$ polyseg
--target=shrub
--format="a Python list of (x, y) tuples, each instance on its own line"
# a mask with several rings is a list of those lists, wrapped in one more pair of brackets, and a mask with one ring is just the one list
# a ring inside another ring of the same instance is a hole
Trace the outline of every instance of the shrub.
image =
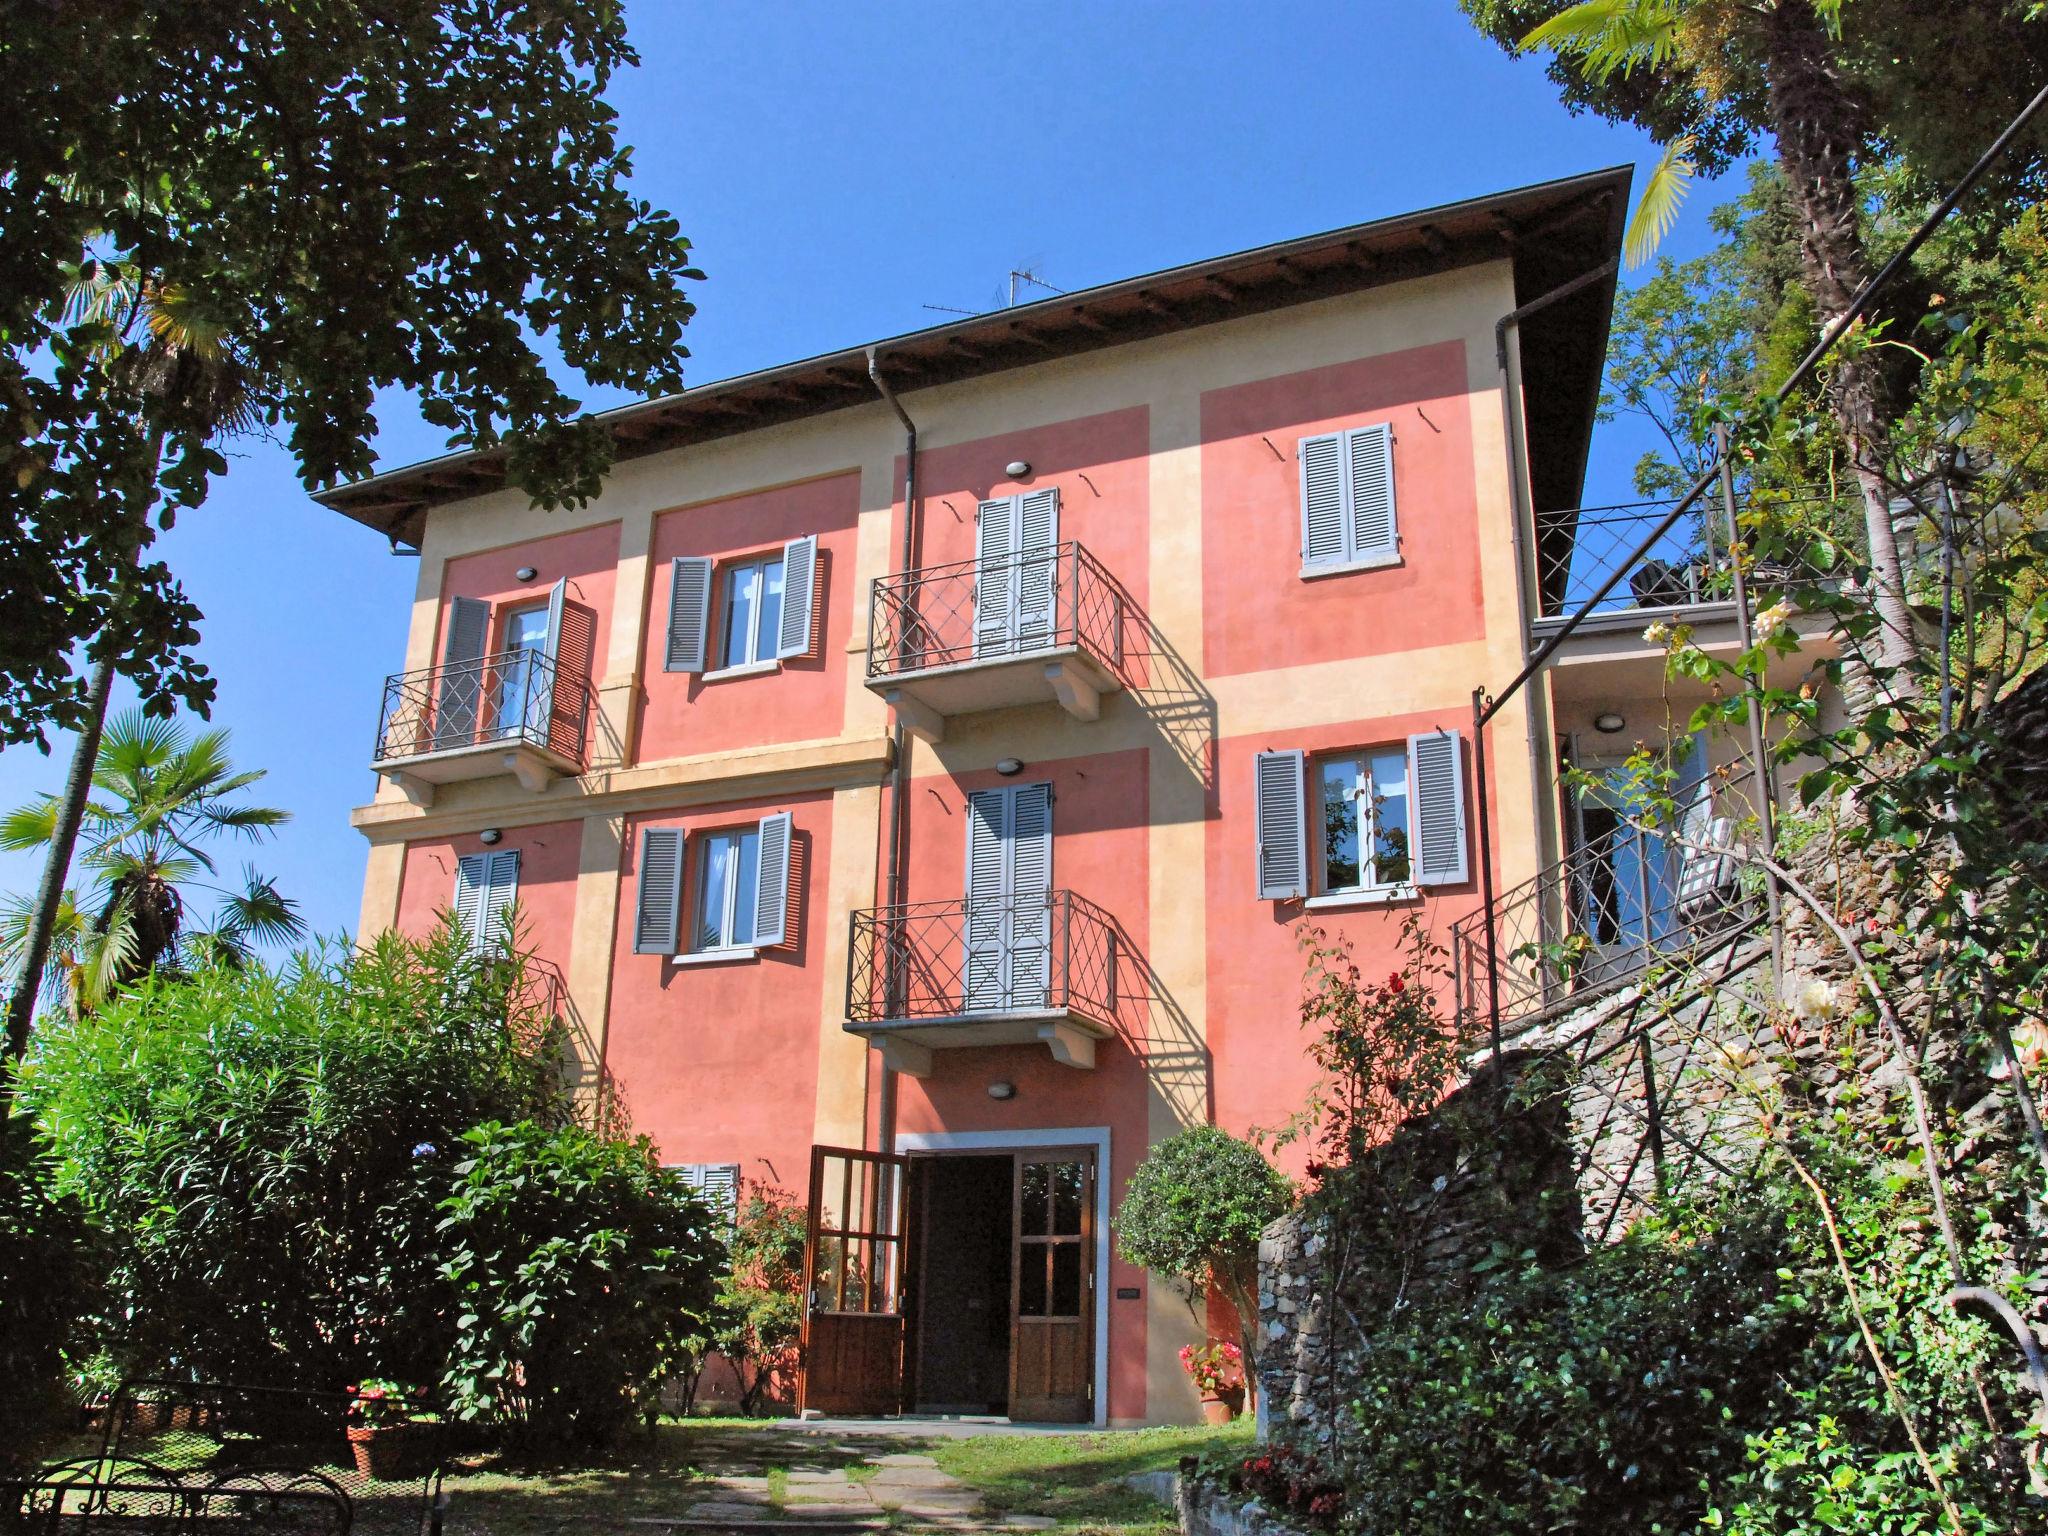
[(581, 1129), (491, 1123), (466, 1133), (454, 1191), (441, 1205), (446, 1277), (458, 1309), (455, 1347), (443, 1380), (451, 1410), (460, 1418), (502, 1423), (525, 1449), (593, 1445), (652, 1410), (663, 1378), (685, 1353), (710, 1308), (724, 1255), (716, 1214), (676, 1176), (658, 1167), (651, 1143), (608, 1141)]
[(1247, 1359), (1255, 1354), (1258, 1243), (1263, 1229), (1290, 1208), (1293, 1187), (1254, 1146), (1214, 1126), (1196, 1126), (1157, 1143), (1132, 1174), (1119, 1212), (1117, 1244), (1121, 1258), (1182, 1284), (1193, 1298), (1212, 1285), (1232, 1303), (1240, 1321)]
[(0, 1119), (0, 1473), (31, 1463), (47, 1439), (58, 1429), (70, 1398), (64, 1387), (64, 1350), (89, 1293), (85, 1224), (75, 1202), (54, 1192), (54, 1165), (25, 1115)]
[(107, 1303), (99, 1320), (100, 1339), (127, 1373), (173, 1369), (226, 1381), (290, 1380), (334, 1392), (371, 1374), (430, 1381), (439, 1373), (453, 1335), (439, 1280), (435, 1206), (445, 1196), (456, 1138), (485, 1119), (565, 1121), (569, 1105), (557, 1088), (559, 1050), (516, 956), (478, 956), (447, 929), (423, 943), (386, 936), (367, 951), (307, 955), (283, 969), (204, 969), (185, 979), (147, 979), (87, 1021), (58, 1022), (41, 1035), (22, 1080), (23, 1101), (43, 1122), (60, 1162), (57, 1186), (96, 1222), (104, 1238)]
[(755, 1414), (771, 1385), (793, 1373), (803, 1317), (802, 1275), (806, 1233), (806, 1214), (785, 1191), (757, 1184), (746, 1187), (734, 1226), (730, 1261), (720, 1286), (712, 1333), (717, 1347), (731, 1364), (741, 1389), (740, 1408), (743, 1414)]

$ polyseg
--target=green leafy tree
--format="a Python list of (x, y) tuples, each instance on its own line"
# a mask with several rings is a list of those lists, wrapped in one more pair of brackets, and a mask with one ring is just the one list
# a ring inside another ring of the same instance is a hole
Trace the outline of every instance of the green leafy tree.
[(65, 1390), (65, 1352), (81, 1315), (91, 1303), (93, 1281), (89, 1231), (77, 1202), (56, 1192), (53, 1162), (32, 1120), (19, 1114), (0, 1121), (0, 1473), (31, 1467), (62, 1426), (63, 1413), (74, 1402)]
[[(405, 389), (454, 445), (502, 450), (510, 479), (547, 507), (587, 500), (606, 466), (610, 442), (548, 371), (553, 358), (587, 383), (650, 392), (679, 388), (690, 256), (673, 218), (629, 193), (630, 163), (603, 95), (615, 71), (634, 62), (621, 5), (540, 0), (306, 0), (286, 7), (257, 0), (129, 0), (50, 6), (19, 0), (0, 29), (0, 80), (11, 112), (0, 168), (0, 592), (11, 621), (0, 632), (0, 741), (35, 740), (90, 713), (89, 688), (68, 662), (80, 643), (90, 661), (113, 656), (153, 710), (207, 704), (212, 684), (191, 654), (199, 612), (166, 567), (136, 554), (224, 470), (212, 393), (171, 387), (129, 360), (152, 349), (150, 318), (189, 308), (237, 370), (253, 417), (284, 440), (310, 486), (370, 470), (377, 390)], [(128, 305), (69, 303), (81, 289), (134, 296)]]
[(778, 1380), (786, 1380), (793, 1372), (803, 1319), (802, 1281), (806, 1235), (806, 1214), (789, 1193), (764, 1184), (749, 1184), (741, 1197), (732, 1232), (730, 1258), (721, 1281), (713, 1317), (712, 1341), (734, 1370), (741, 1391), (740, 1408), (748, 1416), (760, 1410), (765, 1395)]
[[(283, 810), (246, 803), (244, 793), (266, 777), (262, 770), (235, 770), (225, 730), (199, 731), (136, 710), (114, 721), (102, 745), (93, 779), (95, 797), (85, 806), (83, 865), (93, 883), (83, 891), (67, 890), (59, 910), (54, 954), (74, 1011), (97, 1009), (115, 991), (164, 966), (177, 967), (212, 957), (232, 965), (247, 962), (256, 943), (289, 943), (306, 931), (295, 904), (251, 867), (235, 889), (212, 884), (218, 866), (209, 846), (223, 839), (258, 842), (290, 818)], [(0, 817), (0, 848), (29, 851), (48, 845), (60, 812), (60, 797), (45, 795)], [(34, 919), (34, 902), (16, 897), (0, 909), (0, 963), (16, 975)], [(189, 898), (201, 892), (215, 899), (211, 922), (195, 928), (188, 921)]]
[(486, 1123), (462, 1135), (454, 1188), (440, 1204), (437, 1243), (456, 1312), (454, 1346), (442, 1383), (458, 1416), (505, 1426), (518, 1446), (530, 1450), (599, 1445), (654, 1409), (660, 1384), (683, 1359), (711, 1310), (717, 1271), (725, 1256), (717, 1214), (674, 1173), (661, 1169), (650, 1141), (609, 1141), (583, 1128)]
[(21, 1072), (20, 1103), (44, 1128), (57, 1161), (56, 1193), (76, 1201), (103, 1236), (106, 1298), (91, 1337), (129, 1373), (190, 1372), (218, 1380), (261, 1381), (279, 1376), (334, 1391), (373, 1374), (427, 1382), (438, 1376), (454, 1336), (436, 1208), (448, 1191), (460, 1135), (484, 1121), (570, 1123), (558, 1032), (517, 954), (474, 953), (451, 923), (423, 942), (386, 934), (364, 949), (307, 955), (282, 968), (202, 966), (185, 976), (147, 976), (88, 1019), (59, 1021), (45, 1031)]
[(1117, 1218), (1117, 1249), (1121, 1258), (1180, 1284), (1194, 1302), (1213, 1287), (1229, 1301), (1237, 1316), (1246, 1361), (1256, 1359), (1258, 1315), (1257, 1258), (1261, 1232), (1293, 1205), (1293, 1187), (1252, 1144), (1209, 1124), (1186, 1129), (1155, 1144), (1130, 1177)]

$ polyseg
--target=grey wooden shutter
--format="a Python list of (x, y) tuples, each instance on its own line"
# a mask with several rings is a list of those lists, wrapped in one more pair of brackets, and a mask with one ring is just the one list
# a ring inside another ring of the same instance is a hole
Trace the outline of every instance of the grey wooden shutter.
[(634, 953), (672, 955), (678, 951), (680, 907), (683, 870), (684, 834), (680, 829), (651, 827), (642, 829), (637, 875)]
[(1395, 554), (1398, 549), (1393, 480), (1393, 432), (1390, 424), (1382, 423), (1351, 430), (1346, 436), (1350, 521), (1350, 559), (1364, 559)]
[(440, 679), (438, 684), (434, 746), (439, 749), (469, 744), (475, 737), (484, 682), (484, 668), (480, 665), (487, 641), (491, 612), (489, 603), (474, 598), (452, 598), (446, 621)]
[(1007, 853), (1010, 918), (1007, 964), (1008, 1007), (1019, 1010), (1041, 1010), (1049, 1005), (1053, 935), (1051, 903), (1052, 881), (1052, 791), (1048, 783), (1012, 787)]
[(480, 947), (483, 928), (485, 899), (489, 886), (489, 856), (484, 853), (459, 857), (454, 903), (454, 916), (471, 949)]
[(1305, 757), (1299, 749), (1258, 753), (1255, 762), (1255, 812), (1258, 897), (1263, 900), (1281, 900), (1305, 897), (1308, 887)]
[(790, 883), (791, 874), (792, 819), (788, 812), (773, 814), (760, 820), (758, 834), (758, 858), (753, 943), (762, 946), (777, 946), (786, 942), (789, 909), (792, 895)]
[(1059, 488), (1048, 487), (1016, 497), (1017, 513), (1016, 637), (1019, 650), (1050, 645), (1057, 633)]
[(734, 1221), (737, 1217), (740, 1168), (737, 1164), (686, 1164), (677, 1169), (685, 1184), (695, 1192), (726, 1222)]
[(1341, 563), (1346, 557), (1347, 536), (1345, 491), (1346, 467), (1343, 433), (1306, 436), (1297, 444), (1301, 483), (1302, 563), (1305, 567)]
[(706, 653), (713, 570), (713, 561), (702, 557), (678, 557), (672, 561), (671, 598), (664, 669), (669, 672), (702, 673), (706, 668)]
[(784, 545), (784, 584), (775, 655), (779, 658), (801, 657), (811, 652), (816, 603), (815, 586), (817, 543), (815, 536), (806, 536), (789, 542)]
[(976, 655), (1001, 654), (1009, 650), (1014, 626), (1017, 537), (1017, 497), (1006, 497), (980, 502), (977, 513), (974, 588), (974, 638)]
[(520, 857), (518, 850), (498, 850), (487, 855), (487, 887), (484, 897), (479, 944), (485, 946), (502, 943), (510, 947), (518, 938), (510, 927), (509, 916), (516, 902)]
[(1469, 879), (1461, 735), (1451, 732), (1435, 732), (1409, 737), (1410, 786), (1413, 816), (1411, 878), (1418, 885), (1457, 884)]
[(963, 1007), (968, 1011), (997, 1009), (1003, 1004), (1006, 906), (1004, 846), (1007, 838), (1008, 795), (1002, 788), (971, 792), (968, 807), (968, 835), (962, 991)]

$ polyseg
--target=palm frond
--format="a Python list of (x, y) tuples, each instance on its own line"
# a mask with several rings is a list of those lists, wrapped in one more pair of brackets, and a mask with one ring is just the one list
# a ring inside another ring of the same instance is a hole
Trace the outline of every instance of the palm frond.
[(19, 851), (45, 846), (54, 838), (59, 807), (58, 797), (45, 794), (37, 800), (16, 808), (0, 817), (0, 849)]
[(239, 834), (253, 841), (260, 841), (263, 834), (270, 829), (286, 824), (292, 819), (290, 813), (280, 808), (262, 807), (227, 807), (205, 806), (197, 812), (195, 819), (208, 829)]
[(1524, 52), (1541, 48), (1581, 57), (1588, 75), (1603, 82), (1617, 72), (1626, 75), (1641, 67), (1657, 68), (1669, 62), (1680, 48), (1680, 7), (1675, 0), (1583, 0), (1534, 28), (1520, 40), (1519, 47)]
[(82, 936), (72, 974), (73, 1005), (87, 1013), (101, 1006), (112, 994), (125, 970), (132, 964), (139, 944), (131, 910), (124, 898), (108, 912), (103, 927)]
[(226, 896), (216, 920), (216, 927), (240, 938), (251, 938), (265, 942), (284, 943), (304, 937), (309, 930), (296, 902), (283, 896), (270, 878), (261, 875), (252, 867), (244, 867), (244, 889)]
[(1641, 266), (1649, 259), (1677, 219), (1696, 169), (1690, 155), (1696, 141), (1692, 135), (1682, 135), (1669, 144), (1645, 183), (1642, 194), (1624, 236), (1624, 254), (1631, 267)]

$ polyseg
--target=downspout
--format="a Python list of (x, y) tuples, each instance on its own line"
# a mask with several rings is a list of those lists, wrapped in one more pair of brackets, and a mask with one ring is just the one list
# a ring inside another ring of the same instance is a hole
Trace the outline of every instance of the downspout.
[[(905, 904), (902, 850), (908, 782), (908, 736), (900, 720), (892, 727), (892, 776), (885, 862), (884, 898), (887, 905), (899, 907)], [(867, 349), (867, 372), (882, 398), (902, 424), (905, 434), (904, 514), (897, 570), (906, 573), (912, 568), (915, 540), (918, 430), (880, 370), (876, 348)], [(884, 1059), (880, 1084), (877, 1119), (878, 1151), (893, 1154), (896, 1134), (897, 1072)]]
[[(1532, 597), (1529, 588), (1535, 558), (1533, 501), (1525, 494), (1530, 481), (1518, 357), (1511, 357), (1508, 337), (1526, 319), (1618, 273), (1618, 258), (1613, 258), (1503, 315), (1495, 324), (1496, 360), (1502, 382), (1511, 511), (1512, 546), (1515, 564), (1518, 617), (1518, 648), (1525, 657)], [(1532, 728), (1527, 733), (1530, 759), (1533, 823), (1540, 840), (1546, 839), (1550, 821), (1545, 804), (1545, 786), (1550, 774), (1537, 724), (1538, 700), (1532, 695), (1529, 704)], [(1563, 850), (1539, 846), (1538, 866), (1553, 862), (1543, 855)], [(1542, 716), (1547, 720), (1547, 697), (1541, 703)], [(1481, 857), (1490, 861), (1490, 849), (1482, 848)], [(1483, 796), (1485, 786), (1475, 786)]]

